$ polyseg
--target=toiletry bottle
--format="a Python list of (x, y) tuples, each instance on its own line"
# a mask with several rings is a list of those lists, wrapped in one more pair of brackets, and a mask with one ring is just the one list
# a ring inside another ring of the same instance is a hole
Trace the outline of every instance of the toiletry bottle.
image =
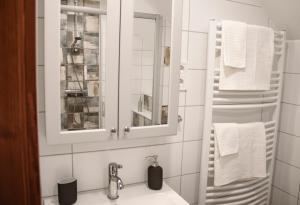
[(152, 155), (154, 156), (150, 156), (146, 157), (146, 158), (151, 160), (152, 164), (148, 167), (148, 187), (153, 190), (159, 190), (162, 188), (163, 180), (163, 170), (161, 166), (160, 167), (157, 160), (158, 156), (156, 155)]

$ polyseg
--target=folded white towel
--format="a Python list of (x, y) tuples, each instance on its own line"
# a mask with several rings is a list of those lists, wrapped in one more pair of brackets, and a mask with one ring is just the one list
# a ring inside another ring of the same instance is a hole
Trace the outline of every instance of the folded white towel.
[(215, 123), (214, 126), (214, 132), (215, 139), (217, 142), (217, 143), (219, 150), (220, 156), (222, 157), (234, 154), (237, 154), (239, 150), (239, 134), (238, 127), (236, 123)]
[(242, 22), (232, 21), (222, 21), (222, 43), (224, 54), (224, 65), (229, 67), (236, 68), (245, 68), (246, 66), (246, 48), (247, 28), (247, 24)]
[(221, 53), (220, 74), (219, 90), (269, 90), (270, 88), (271, 73), (272, 69), (274, 52), (274, 31), (270, 28), (260, 26), (248, 25), (247, 30), (247, 40), (246, 69), (237, 69), (224, 65), (224, 52)]
[(244, 124), (237, 124), (239, 131), (239, 150), (238, 154), (229, 155), (221, 158), (218, 145), (216, 141), (215, 142), (214, 180), (214, 186), (220, 186), (225, 185), (241, 179), (246, 179), (255, 178), (266, 177), (266, 141), (265, 128), (263, 123), (248, 123)]

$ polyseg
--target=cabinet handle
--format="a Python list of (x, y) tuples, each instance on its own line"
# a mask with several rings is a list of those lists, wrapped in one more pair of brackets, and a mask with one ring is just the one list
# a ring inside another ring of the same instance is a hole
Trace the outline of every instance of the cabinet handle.
[(128, 133), (130, 132), (130, 127), (126, 126), (124, 129), (125, 132)]
[(111, 128), (111, 132), (112, 134), (116, 134), (117, 132), (116, 128)]
[(178, 115), (178, 123), (180, 123), (184, 120), (183, 119), (181, 115)]

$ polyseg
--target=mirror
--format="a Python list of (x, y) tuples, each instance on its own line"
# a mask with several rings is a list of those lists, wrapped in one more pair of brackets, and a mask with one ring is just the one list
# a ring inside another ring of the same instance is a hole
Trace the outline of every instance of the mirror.
[[(60, 70), (61, 94), (61, 131), (87, 130), (92, 129), (100, 129), (104, 127), (104, 123), (105, 111), (104, 107), (105, 85), (105, 46), (106, 24), (106, 0), (61, 0), (62, 11), (61, 12), (61, 28), (60, 32), (61, 36), (61, 65)], [(83, 12), (83, 8), (97, 8), (98, 12), (96, 14)]]
[(133, 33), (132, 70), (129, 72), (131, 76), (131, 105), (132, 113), (131, 126), (137, 127), (168, 124), (169, 98), (170, 64), (171, 46), (171, 32), (172, 0), (134, 0), (134, 16)]

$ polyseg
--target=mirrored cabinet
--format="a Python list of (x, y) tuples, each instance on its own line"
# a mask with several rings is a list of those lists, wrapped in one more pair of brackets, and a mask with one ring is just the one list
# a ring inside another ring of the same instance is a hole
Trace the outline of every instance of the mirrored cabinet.
[(75, 143), (153, 137), (176, 134), (178, 119), (177, 115), (178, 99), (181, 34), (181, 14), (182, 0), (45, 0), (45, 78), (46, 100), (46, 132), (48, 144)]

